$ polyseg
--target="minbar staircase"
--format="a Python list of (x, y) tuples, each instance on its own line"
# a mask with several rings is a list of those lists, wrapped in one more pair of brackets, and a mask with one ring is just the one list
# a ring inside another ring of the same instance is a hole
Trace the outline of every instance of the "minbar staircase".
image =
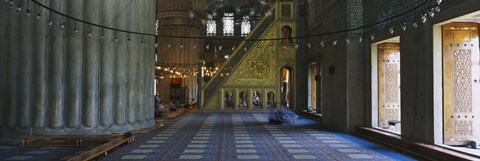
[[(268, 16), (264, 16), (261, 20), (252, 31), (249, 35), (236, 49), (230, 57), (219, 70), (217, 73), (229, 73), (230, 71), (234, 71), (241, 62), (244, 57), (248, 55), (250, 49), (255, 46), (259, 42), (255, 39), (260, 39), (263, 35), (275, 21), (275, 15), (273, 14)], [(208, 103), (219, 89), (225, 82), (229, 76), (220, 76), (217, 74), (202, 88), (205, 95), (203, 95), (204, 104)], [(274, 11), (271, 13), (275, 13)]]

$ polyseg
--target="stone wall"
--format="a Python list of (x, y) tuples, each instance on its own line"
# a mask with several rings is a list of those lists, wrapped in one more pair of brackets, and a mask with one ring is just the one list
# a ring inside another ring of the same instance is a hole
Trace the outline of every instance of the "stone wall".
[[(303, 64), (307, 64), (315, 60), (321, 64), (322, 83), (319, 87), (322, 95), (317, 97), (321, 103), (323, 116), (322, 121), (328, 127), (345, 132), (355, 132), (355, 126), (372, 126), (372, 106), (376, 103), (372, 103), (372, 63), (371, 44), (394, 37), (400, 36), (401, 68), (401, 119), (402, 123), (401, 136), (427, 143), (442, 143), (442, 108), (441, 101), (435, 99), (437, 89), (442, 87), (441, 81), (434, 81), (442, 78), (435, 75), (435, 65), (435, 54), (434, 39), (442, 37), (435, 30), (437, 24), (479, 10), (478, 1), (474, 0), (456, 0), (443, 2), (441, 7), (442, 11), (438, 13), (433, 17), (428, 17), (427, 23), (421, 23), (419, 13), (426, 13), (427, 7), (421, 7), (419, 11), (412, 12), (404, 17), (363, 30), (363, 41), (359, 42), (355, 34), (351, 36), (350, 43), (346, 45), (344, 34), (306, 39), (306, 41), (312, 43), (312, 48), (307, 50), (307, 57), (310, 61), (306, 60)], [(401, 6), (389, 4), (384, 7), (374, 8), (383, 5), (384, 1), (363, 1), (364, 26), (403, 12), (414, 7), (421, 2), (415, 1), (392, 1), (393, 4), (402, 2)], [(321, 19), (316, 22), (310, 22), (311, 26), (307, 26), (307, 33), (322, 33), (335, 27), (339, 30), (348, 28), (342, 25), (354, 25), (350, 23), (331, 23), (333, 17), (340, 17), (345, 19), (334, 20), (347, 22), (349, 17), (346, 9), (340, 9), (337, 11), (321, 10)], [(345, 8), (352, 2), (357, 2), (357, 0), (345, 0), (341, 1), (323, 1), (321, 8), (327, 5), (334, 5), (341, 8)], [(405, 21), (407, 25), (406, 31), (402, 31), (399, 25)], [(375, 40), (370, 40), (369, 33), (375, 33)], [(329, 41), (323, 48), (319, 43), (320, 41)], [(338, 40), (338, 44), (334, 47), (331, 43), (332, 40)], [(388, 30), (392, 25), (395, 29), (392, 35)], [(329, 68), (334, 67), (335, 73), (331, 74)], [(412, 26), (414, 19), (419, 27)], [(427, 4), (431, 7), (433, 1)], [(385, 14), (390, 9), (391, 13)], [(307, 79), (303, 83), (307, 83)]]

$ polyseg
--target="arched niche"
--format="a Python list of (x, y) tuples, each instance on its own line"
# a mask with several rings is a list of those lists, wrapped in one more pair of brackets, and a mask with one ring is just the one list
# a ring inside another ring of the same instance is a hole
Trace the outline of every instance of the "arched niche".
[(239, 108), (246, 108), (247, 106), (247, 92), (243, 91), (240, 91), (238, 97), (239, 98), (237, 106)]
[(273, 91), (270, 91), (267, 95), (267, 107), (274, 107), (275, 99), (275, 95)]
[(223, 98), (224, 100), (224, 106), (228, 108), (232, 108), (234, 107), (233, 98), (233, 92), (229, 91), (225, 91)]
[(262, 102), (261, 100), (262, 96), (261, 92), (257, 91), (256, 91), (254, 92), (253, 93), (253, 97), (252, 104), (254, 108), (262, 108)]

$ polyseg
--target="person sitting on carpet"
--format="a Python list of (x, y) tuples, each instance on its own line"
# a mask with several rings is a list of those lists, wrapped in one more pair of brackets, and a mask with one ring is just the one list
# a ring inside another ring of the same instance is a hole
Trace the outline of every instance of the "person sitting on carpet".
[(298, 117), (295, 113), (289, 110), (282, 106), (278, 106), (278, 107), (271, 110), (269, 114), (269, 124), (277, 124), (288, 123), (292, 123), (296, 121), (294, 120), (298, 118)]

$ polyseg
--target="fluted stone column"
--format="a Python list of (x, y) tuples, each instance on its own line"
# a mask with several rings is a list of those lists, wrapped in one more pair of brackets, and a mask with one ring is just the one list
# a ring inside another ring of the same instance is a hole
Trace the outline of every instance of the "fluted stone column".
[[(18, 0), (12, 7), (8, 2), (0, 1), (0, 141), (13, 143), (19, 141), (19, 137), (25, 135), (43, 134), (64, 135), (105, 134), (148, 128), (154, 125), (153, 115), (154, 37), (129, 34), (96, 27), (63, 17), (37, 5), (29, 0)], [(155, 0), (147, 0), (135, 1), (121, 14), (120, 13), (130, 0), (38, 0), (39, 2), (67, 15), (90, 22), (120, 29), (139, 32), (154, 33), (155, 11)], [(27, 1), (30, 1), (31, 17), (26, 16)], [(17, 7), (22, 7), (21, 11), (17, 12)], [(39, 14), (41, 19), (36, 19)], [(48, 25), (51, 20), (53, 25)]]

